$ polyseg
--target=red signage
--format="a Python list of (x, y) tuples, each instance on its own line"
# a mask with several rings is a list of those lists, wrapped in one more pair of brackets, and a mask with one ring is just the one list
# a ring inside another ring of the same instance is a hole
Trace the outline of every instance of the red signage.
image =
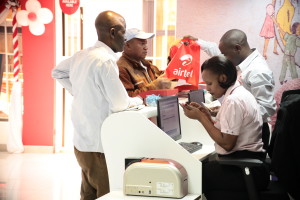
[(62, 9), (62, 12), (66, 14), (70, 15), (76, 12), (79, 7), (80, 3), (80, 0), (59, 0), (61, 9)]

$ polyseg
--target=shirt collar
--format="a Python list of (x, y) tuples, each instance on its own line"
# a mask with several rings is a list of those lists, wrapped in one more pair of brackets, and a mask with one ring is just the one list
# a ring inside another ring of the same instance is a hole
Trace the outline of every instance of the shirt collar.
[(97, 48), (102, 47), (106, 50), (107, 50), (109, 54), (113, 56), (116, 61), (118, 58), (117, 54), (108, 46), (104, 43), (100, 41), (97, 41), (94, 46), (95, 47)]
[(237, 80), (234, 85), (230, 86), (227, 90), (224, 96), (224, 99), (228, 97), (237, 87), (241, 86), (239, 82)]
[[(145, 69), (143, 66), (147, 67), (146, 68), (150, 67), (150, 66), (149, 62), (144, 59), (139, 62), (136, 61), (132, 59), (126, 54), (125, 53), (124, 51), (122, 55), (124, 57), (132, 63), (133, 67), (137, 68), (141, 68)], [(142, 65), (141, 64), (142, 62)]]
[(237, 66), (237, 69), (240, 69), (242, 72), (247, 69), (247, 68), (254, 59), (259, 56), (259, 53), (255, 48), (251, 50), (253, 50), (253, 51), (246, 59)]

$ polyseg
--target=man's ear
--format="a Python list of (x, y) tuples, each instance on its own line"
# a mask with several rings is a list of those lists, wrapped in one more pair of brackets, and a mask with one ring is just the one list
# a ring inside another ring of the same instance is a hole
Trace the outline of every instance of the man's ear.
[(110, 37), (114, 38), (116, 33), (116, 29), (114, 28), (110, 28)]
[(225, 74), (221, 74), (219, 77), (218, 81), (221, 83), (225, 83), (227, 80), (227, 76)]
[(235, 44), (234, 49), (237, 53), (240, 53), (242, 49), (242, 46), (239, 44)]

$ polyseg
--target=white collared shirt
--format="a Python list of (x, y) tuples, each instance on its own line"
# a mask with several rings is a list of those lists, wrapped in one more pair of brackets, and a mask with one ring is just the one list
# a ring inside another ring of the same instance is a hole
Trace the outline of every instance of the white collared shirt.
[(132, 104), (141, 104), (142, 100), (138, 98), (130, 98), (127, 93), (122, 83), (119, 78), (118, 66), (116, 64), (117, 56), (107, 45), (99, 41), (98, 40), (94, 46), (80, 51), (76, 53), (71, 57), (61, 62), (52, 72), (52, 77), (58, 80), (73, 96), (71, 117), (74, 128), (74, 145), (79, 151), (88, 152), (103, 152), (103, 149), (101, 141), (101, 129), (103, 122), (111, 113), (121, 111), (127, 108)]
[(195, 42), (200, 45), (201, 50), (202, 50), (208, 54), (208, 55), (212, 57), (212, 56), (216, 56), (221, 54), (220, 50), (219, 49), (217, 44), (213, 42), (206, 41), (199, 39)]
[(221, 107), (216, 117), (216, 121), (215, 125), (221, 132), (225, 134), (229, 134), (238, 136), (236, 144), (232, 151), (228, 152), (217, 144), (215, 144), (216, 152), (220, 154), (228, 154), (236, 151), (245, 150), (256, 152), (263, 152), (262, 132), (262, 119), (259, 111), (259, 107), (253, 95), (243, 87), (236, 81), (236, 84), (230, 87), (226, 92), (223, 99)]
[(274, 80), (273, 73), (269, 68), (265, 60), (259, 52), (255, 48), (254, 51), (241, 63), (237, 66), (237, 70), (241, 71), (238, 79), (243, 86), (249, 91), (253, 94), (257, 101), (260, 106), (260, 112), (264, 122), (267, 122), (269, 117), (275, 113), (276, 109), (276, 103), (274, 97), (274, 90), (275, 84)]

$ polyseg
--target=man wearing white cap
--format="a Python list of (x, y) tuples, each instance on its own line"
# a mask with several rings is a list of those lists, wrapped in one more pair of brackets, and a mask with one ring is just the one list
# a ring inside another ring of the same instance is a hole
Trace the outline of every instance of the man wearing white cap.
[(139, 93), (144, 92), (149, 90), (164, 89), (169, 89), (171, 86), (171, 81), (164, 76), (164, 71), (161, 71), (149, 61), (145, 59), (148, 50), (147, 39), (153, 38), (156, 35), (153, 33), (146, 33), (136, 28), (132, 28), (127, 30), (125, 35), (127, 40), (124, 49), (123, 54), (117, 62), (119, 69), (119, 77), (127, 91), (129, 96), (133, 97), (138, 95)]

